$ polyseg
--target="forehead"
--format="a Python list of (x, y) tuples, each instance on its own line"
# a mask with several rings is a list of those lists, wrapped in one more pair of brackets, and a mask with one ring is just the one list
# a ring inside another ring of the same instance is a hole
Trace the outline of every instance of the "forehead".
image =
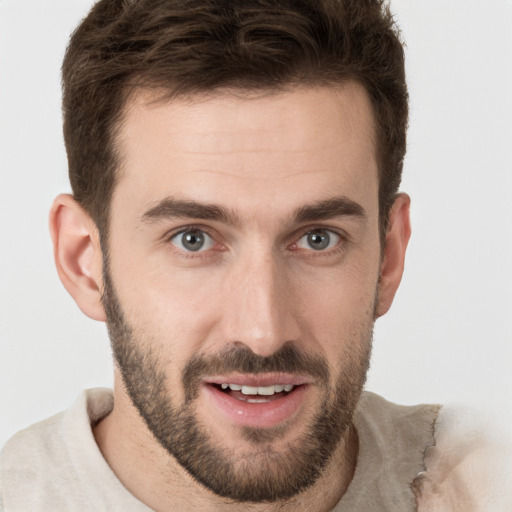
[(350, 81), (342, 87), (301, 87), (279, 92), (258, 92), (222, 91), (201, 96), (163, 101), (154, 93), (141, 91), (129, 101), (119, 136), (121, 175), (114, 194), (113, 212), (116, 207), (116, 196), (130, 194), (133, 206), (145, 207), (167, 195), (181, 195), (198, 201), (231, 202), (230, 206), (243, 208), (273, 198), (280, 204), (295, 207), (303, 200), (322, 199), (329, 195), (362, 194), (366, 191), (376, 190), (377, 174), (374, 121), (370, 102), (364, 87)]

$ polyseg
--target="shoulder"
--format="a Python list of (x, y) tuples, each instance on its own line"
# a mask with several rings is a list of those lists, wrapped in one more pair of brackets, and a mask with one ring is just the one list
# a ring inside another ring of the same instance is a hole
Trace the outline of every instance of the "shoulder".
[(468, 408), (457, 406), (446, 406), (441, 409), (435, 425), (434, 439), (436, 443), (425, 452), (425, 471), (419, 474), (414, 485), (419, 512), (509, 512), (512, 508), (512, 440), (509, 434), (501, 430), (482, 414)]
[(363, 415), (374, 420), (377, 423), (401, 423), (409, 418), (420, 417), (425, 418), (431, 427), (438, 416), (441, 405), (435, 404), (401, 405), (387, 400), (378, 394), (368, 391), (364, 391), (361, 397), (356, 411), (356, 415)]
[(362, 396), (354, 417), (354, 423), (360, 435), (367, 439), (370, 438), (377, 441), (381, 450), (388, 450), (392, 447), (399, 451), (406, 449), (410, 455), (412, 449), (416, 453), (413, 458), (422, 462), (424, 451), (434, 444), (434, 430), (441, 406), (436, 404), (402, 405), (391, 402), (376, 394), (366, 391)]
[(434, 444), (434, 426), (440, 406), (428, 404), (408, 406), (395, 404), (371, 392), (364, 392), (359, 402), (353, 421), (358, 437), (359, 446), (356, 467), (351, 484), (335, 509), (337, 512), (358, 510), (371, 511), (392, 510), (396, 512), (414, 511), (416, 503), (411, 484), (419, 473), (424, 470), (423, 460), (426, 448)]
[(58, 433), (62, 422), (63, 412), (52, 417), (37, 423), (19, 432), (9, 439), (3, 448), (0, 457), (0, 464), (2, 481), (4, 485), (10, 480), (18, 479), (15, 477), (19, 472), (19, 480), (29, 478), (29, 473), (33, 472), (35, 477), (42, 472), (39, 466), (39, 462), (55, 458), (61, 458), (62, 446)]
[[(65, 509), (67, 491), (73, 492), (75, 501), (87, 503), (87, 498), (81, 490), (80, 478), (77, 472), (77, 462), (85, 458), (79, 454), (83, 451), (98, 451), (93, 438), (90, 426), (94, 419), (107, 411), (112, 399), (109, 390), (90, 390), (82, 393), (71, 409), (35, 424), (15, 434), (5, 445), (0, 454), (0, 512), (3, 506), (9, 510), (41, 510), (42, 504), (55, 510)], [(82, 508), (66, 508), (87, 510), (86, 505)]]
[(39, 510), (41, 497), (47, 494), (49, 488), (63, 485), (65, 481), (70, 466), (64, 444), (60, 440), (60, 430), (62, 423), (63, 414), (61, 413), (17, 433), (5, 444), (0, 455), (0, 474), (2, 499), (5, 507), (21, 510), (18, 506), (18, 502), (22, 502), (27, 509)]
[(112, 407), (112, 393), (105, 389), (94, 389), (82, 392), (74, 404), (69, 410), (57, 414), (20, 431), (7, 441), (0, 454), (0, 467), (2, 475), (5, 479), (7, 469), (10, 475), (19, 468), (23, 468), (25, 476), (31, 467), (38, 473), (42, 467), (53, 463), (57, 466), (69, 457), (70, 444), (83, 441), (86, 436), (91, 437), (90, 424), (109, 412)]

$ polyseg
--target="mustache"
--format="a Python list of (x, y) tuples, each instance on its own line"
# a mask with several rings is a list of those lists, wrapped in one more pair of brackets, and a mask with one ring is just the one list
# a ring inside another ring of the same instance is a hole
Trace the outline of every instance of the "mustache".
[(224, 374), (233, 372), (254, 374), (263, 373), (294, 373), (312, 377), (321, 384), (328, 386), (330, 376), (327, 361), (320, 356), (308, 354), (300, 350), (289, 342), (282, 346), (280, 350), (269, 356), (260, 356), (246, 346), (232, 346), (228, 347), (217, 354), (211, 355), (198, 354), (189, 359), (182, 372), (182, 384), (185, 391), (185, 399), (188, 403), (197, 396), (201, 383), (207, 375)]

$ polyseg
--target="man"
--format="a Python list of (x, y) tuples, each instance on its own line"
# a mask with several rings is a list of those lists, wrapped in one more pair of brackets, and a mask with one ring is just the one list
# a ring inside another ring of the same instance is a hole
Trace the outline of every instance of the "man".
[(84, 394), (72, 409), (17, 435), (2, 451), (1, 488), (5, 510), (415, 510), (443, 510), (439, 500), (456, 498), (460, 510), (470, 510), (477, 494), (458, 467), (472, 458), (475, 450), (445, 442), (439, 406), (400, 407), (362, 391), (368, 369), (374, 320), (388, 311), (401, 278), (409, 234), (409, 197), (398, 193), (405, 143), (407, 101), (402, 48), (390, 14), (380, 2), (344, 1), (141, 1), (101, 0), (72, 36), (63, 68), (65, 133), (73, 195), (56, 198), (50, 220), (58, 275), (85, 315), (107, 322), (116, 363), (114, 393), (94, 389)]

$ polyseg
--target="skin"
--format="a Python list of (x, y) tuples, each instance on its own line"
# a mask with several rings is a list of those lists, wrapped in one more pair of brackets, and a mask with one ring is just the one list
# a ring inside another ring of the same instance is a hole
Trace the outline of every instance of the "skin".
[[(408, 196), (399, 194), (391, 211), (383, 259), (379, 241), (378, 206), (378, 182), (373, 115), (365, 89), (353, 82), (340, 87), (297, 88), (277, 93), (243, 94), (226, 91), (187, 100), (155, 101), (155, 95), (142, 90), (129, 103), (119, 137), (123, 172), (113, 194), (109, 248), (110, 274), (126, 318), (138, 334), (139, 341), (157, 355), (166, 375), (166, 391), (177, 405), (186, 400), (179, 374), (193, 354), (217, 354), (230, 346), (242, 346), (261, 356), (272, 356), (289, 341), (305, 353), (325, 359), (329, 365), (332, 388), (343, 369), (347, 353), (361, 354), (370, 342), (374, 319), (388, 311), (402, 276), (405, 252), (410, 233)], [(353, 475), (357, 453), (357, 434), (349, 428), (322, 476), (313, 485), (287, 502), (241, 505), (216, 496), (196, 482), (156, 441), (132, 404), (116, 368), (114, 386), (115, 410), (95, 427), (95, 436), (102, 453), (126, 488), (154, 510), (330, 510), (343, 495)], [(57, 197), (49, 217), (59, 276), (84, 313), (99, 321), (107, 320), (101, 300), (103, 288), (103, 260), (95, 223), (69, 195)], [(250, 458), (256, 447), (242, 435), (242, 428), (224, 415), (201, 391), (195, 401), (195, 417), (208, 427), (213, 442)], [(312, 381), (295, 413), (281, 424), (281, 433), (270, 446), (278, 453), (300, 438), (326, 392)], [(235, 220), (161, 216), (148, 220), (146, 213), (168, 198), (222, 206), (234, 214)], [(362, 214), (297, 221), (296, 210), (333, 198), (344, 198), (360, 206)], [(212, 240), (204, 251), (186, 252), (175, 233), (191, 225), (208, 233)], [(316, 251), (307, 244), (307, 233), (314, 229), (327, 230), (332, 242), (327, 250)]]

